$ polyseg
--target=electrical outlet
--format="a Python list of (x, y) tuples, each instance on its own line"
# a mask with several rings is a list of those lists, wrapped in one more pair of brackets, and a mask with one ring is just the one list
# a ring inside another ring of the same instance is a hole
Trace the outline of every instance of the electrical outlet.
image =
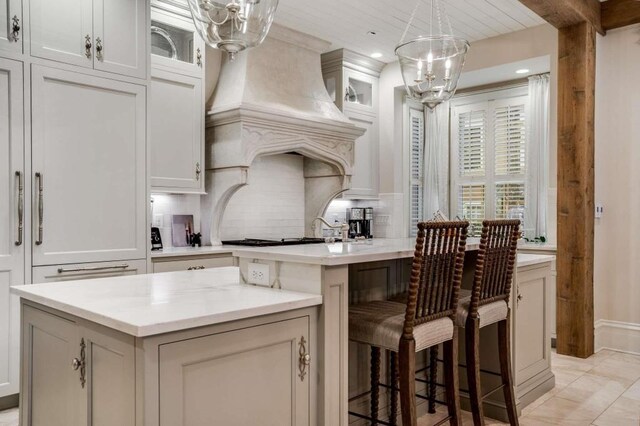
[(267, 265), (256, 263), (248, 263), (248, 283), (253, 284), (264, 286), (270, 286), (270, 280), (269, 274), (270, 270), (269, 265)]
[(153, 217), (153, 221), (152, 223), (154, 227), (162, 228), (163, 226), (163, 215), (161, 214), (154, 214)]
[(390, 221), (390, 216), (388, 215), (376, 215), (373, 222), (379, 225), (388, 225)]

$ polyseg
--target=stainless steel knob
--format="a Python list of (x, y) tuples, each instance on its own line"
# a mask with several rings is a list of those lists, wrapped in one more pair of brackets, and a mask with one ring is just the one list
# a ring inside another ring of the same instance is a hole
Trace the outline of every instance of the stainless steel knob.
[(76, 358), (74, 358), (72, 362), (72, 366), (74, 370), (78, 370), (81, 367), (82, 363), (80, 359)]

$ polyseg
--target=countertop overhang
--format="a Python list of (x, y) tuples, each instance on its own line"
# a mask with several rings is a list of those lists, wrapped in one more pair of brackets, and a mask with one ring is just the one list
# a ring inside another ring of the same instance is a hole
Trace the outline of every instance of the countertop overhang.
[(12, 287), (11, 291), (22, 298), (105, 326), (136, 337), (145, 337), (165, 333), (320, 305), (323, 296), (240, 284), (240, 275), (237, 267), (224, 267), (194, 271), (186, 271), (152, 274), (19, 286)]

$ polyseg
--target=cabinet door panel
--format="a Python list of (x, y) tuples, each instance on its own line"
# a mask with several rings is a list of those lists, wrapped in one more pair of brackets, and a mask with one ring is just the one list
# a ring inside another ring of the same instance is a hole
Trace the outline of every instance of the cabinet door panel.
[(80, 339), (77, 326), (74, 322), (25, 306), (23, 310), (23, 345), (24, 349), (23, 358), (24, 389), (26, 393), (21, 408), (21, 419), (25, 425), (38, 426), (61, 426), (86, 425), (86, 404), (86, 392), (82, 387), (80, 380), (81, 371), (72, 369), (72, 359), (80, 357)]
[(18, 62), (0, 59), (0, 160), (0, 216), (0, 398), (18, 392), (19, 317), (16, 298), (9, 295), (10, 285), (24, 284), (24, 241), (19, 245), (15, 244), (21, 237), (19, 229), (19, 179), (15, 172), (23, 173), (23, 100), (22, 65)]
[[(33, 262), (36, 266), (71, 263), (141, 259), (146, 257), (145, 112), (145, 87), (37, 66), (32, 67), (32, 140), (33, 172), (41, 174), (41, 180), (35, 179), (33, 203), (34, 237)], [(38, 245), (39, 231), (40, 209), (42, 213), (42, 243)], [(42, 209), (39, 198), (39, 186), (42, 181)]]
[(146, 78), (147, 52), (146, 48), (147, 44), (146, 15), (148, 6), (146, 1), (140, 0), (94, 0), (93, 12), (94, 18), (94, 35), (97, 49), (101, 46), (101, 52), (96, 51), (94, 69), (142, 78)]
[(196, 426), (208, 424), (222, 424), (232, 426), (259, 424), (264, 426), (309, 425), (310, 375), (315, 374), (312, 359), (311, 369), (302, 381), (298, 375), (299, 342), (303, 335), (309, 348), (309, 320), (305, 317), (165, 345), (160, 348), (160, 423), (170, 425)]
[(354, 150), (354, 161), (353, 174), (351, 182), (351, 189), (346, 194), (347, 198), (367, 197), (371, 198), (377, 196), (378, 163), (377, 154), (377, 119), (373, 116), (345, 110), (345, 114), (352, 123), (358, 127), (366, 129), (366, 132), (356, 140)]
[(87, 364), (88, 378), (87, 385), (90, 396), (89, 407), (90, 418), (87, 423), (94, 426), (133, 426), (135, 422), (135, 338), (95, 325), (89, 325), (81, 331), (87, 343)]
[[(0, 52), (3, 51), (18, 53), (22, 53), (24, 26), (22, 16), (22, 8), (20, 0), (0, 0)], [(14, 17), (17, 18), (19, 26), (21, 28), (16, 39), (13, 34), (13, 29)]]
[(92, 16), (92, 0), (30, 0), (30, 34), (31, 54), (35, 56), (85, 67), (93, 68), (93, 45), (90, 51), (89, 57), (87, 57), (85, 45), (87, 36), (89, 36), (91, 43), (95, 44), (93, 39)]
[(153, 69), (150, 92), (150, 125), (151, 179), (152, 187), (160, 189), (181, 189), (195, 191), (202, 189), (204, 179), (202, 155), (203, 157), (204, 105), (201, 79), (184, 76)]

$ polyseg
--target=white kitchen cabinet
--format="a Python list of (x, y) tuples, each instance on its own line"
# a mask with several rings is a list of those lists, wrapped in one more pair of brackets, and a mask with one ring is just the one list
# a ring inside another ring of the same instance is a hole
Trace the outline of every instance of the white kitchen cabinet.
[(204, 192), (204, 96), (202, 79), (154, 68), (151, 73), (149, 113), (150, 130), (151, 183), (153, 191), (178, 192)]
[(40, 66), (32, 65), (32, 152), (33, 186), (32, 190), (33, 266), (52, 265), (86, 262), (114, 261), (146, 258), (147, 235), (146, 224), (146, 87)]
[(28, 395), (22, 398), (21, 411), (22, 424), (36, 426), (61, 426), (102, 425), (135, 426), (135, 353), (134, 338), (85, 321), (80, 322), (26, 305), (23, 309), (23, 388)]
[(307, 366), (301, 369), (299, 353), (309, 351), (309, 317), (302, 317), (294, 319), (162, 345), (159, 350), (160, 416), (160, 424), (194, 426), (209, 424), (240, 425), (259, 424), (263, 426), (297, 425), (296, 426), (310, 425), (310, 372)]
[(38, 57), (89, 68), (140, 78), (146, 78), (147, 50), (147, 18), (148, 2), (140, 0), (29, 0), (30, 20), (30, 41), (31, 55)]
[(203, 77), (204, 64), (205, 44), (203, 40), (197, 33), (192, 21), (189, 9), (186, 3), (175, 2), (171, 5), (175, 8), (182, 6), (181, 15), (159, 8), (167, 5), (155, 3), (151, 10), (151, 63), (153, 68), (166, 70), (199, 78)]
[(24, 157), (23, 112), (23, 65), (19, 62), (0, 58), (0, 159), (0, 216), (0, 397), (18, 393), (19, 311), (19, 305), (16, 297), (10, 295), (9, 290), (12, 285), (24, 284), (25, 245), (23, 220), (24, 202)]
[(93, 0), (93, 31), (95, 42), (95, 50), (94, 69), (141, 78), (146, 78), (147, 50), (147, 18), (148, 2), (141, 0)]
[(0, 0), (0, 52), (22, 53), (23, 45), (24, 28), (22, 10), (22, 4), (21, 0)]
[(380, 73), (384, 64), (372, 58), (344, 49), (322, 54), (322, 72), (328, 92), (336, 105), (345, 115), (352, 122), (357, 126), (366, 129), (366, 133), (355, 141), (354, 160), (351, 189), (343, 194), (343, 198), (352, 199), (368, 199), (377, 198), (379, 193), (379, 132), (378, 127), (379, 115), (378, 98)]

